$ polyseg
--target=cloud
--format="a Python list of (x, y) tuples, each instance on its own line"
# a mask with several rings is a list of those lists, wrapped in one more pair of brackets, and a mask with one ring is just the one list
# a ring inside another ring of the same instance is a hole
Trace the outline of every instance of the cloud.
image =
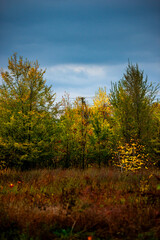
[(58, 65), (51, 67), (47, 68), (47, 73), (50, 79), (52, 77), (56, 83), (60, 84), (64, 84), (69, 83), (76, 86), (79, 86), (83, 84), (88, 82), (88, 84), (90, 84), (91, 80), (93, 84), (99, 77), (101, 80), (105, 78), (105, 70), (103, 66), (90, 65), (78, 64), (66, 64), (62, 65)]
[(45, 77), (49, 86), (51, 83), (53, 86), (54, 91), (57, 93), (57, 98), (61, 98), (65, 91), (69, 93), (72, 98), (74, 98), (78, 96), (85, 96), (90, 97), (94, 96), (99, 87), (104, 87), (106, 85), (108, 93), (111, 86), (111, 82), (113, 82), (117, 81), (121, 78), (125, 68), (126, 64), (112, 65), (102, 65), (82, 64), (62, 64), (64, 65), (59, 65), (51, 66), (47, 67)]
[[(59, 65), (49, 66), (46, 69), (45, 77), (48, 85), (52, 85), (53, 89), (56, 93), (58, 99), (61, 99), (65, 92), (69, 93), (71, 98), (75, 98), (79, 96), (90, 97), (94, 96), (99, 87), (106, 87), (108, 93), (110, 92), (111, 82), (116, 82), (122, 78), (128, 64), (127, 62), (123, 64), (115, 64), (111, 65), (107, 64), (100, 65), (96, 64), (63, 64)], [(147, 74), (149, 82), (158, 83), (159, 81), (158, 76), (160, 76), (160, 62), (152, 63), (148, 63), (142, 62), (138, 64), (140, 70), (144, 70), (144, 78)], [(134, 64), (136, 63), (131, 62)]]
[[(125, 62), (128, 58), (140, 61), (143, 56), (142, 52), (147, 51), (144, 58), (150, 60), (155, 58), (159, 58), (160, 46), (159, 48), (160, 20), (158, 9), (154, 6), (156, 1), (142, 0), (144, 1), (110, 0), (87, 0), (83, 1), (77, 0), (48, 0), (44, 1), (40, 0), (31, 1), (9, 0), (2, 0), (2, 4), (4, 8), (0, 17), (1, 37), (0, 51), (8, 57), (15, 51), (27, 58), (33, 58), (33, 56), (43, 64), (81, 63), (102, 64), (120, 62)], [(153, 7), (147, 7), (147, 1)]]

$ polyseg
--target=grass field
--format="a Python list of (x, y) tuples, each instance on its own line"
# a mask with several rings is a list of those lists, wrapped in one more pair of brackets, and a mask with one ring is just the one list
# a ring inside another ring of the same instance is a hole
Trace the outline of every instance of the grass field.
[(30, 240), (67, 239), (81, 239), (92, 240), (105, 239), (112, 240), (119, 239), (156, 240), (160, 239), (160, 182), (156, 176), (160, 176), (160, 171), (156, 170), (142, 170), (138, 173), (121, 173), (118, 169), (106, 168), (99, 169), (91, 168), (84, 171), (75, 169), (69, 170), (46, 170), (35, 170), (23, 172), (14, 170), (4, 170), (0, 172), (0, 240)]

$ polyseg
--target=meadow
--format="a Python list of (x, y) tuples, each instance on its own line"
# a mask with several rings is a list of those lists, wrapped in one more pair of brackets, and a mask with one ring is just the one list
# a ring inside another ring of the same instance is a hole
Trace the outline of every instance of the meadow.
[(73, 239), (99, 240), (103, 239), (114, 240), (118, 239), (157, 240), (160, 238), (160, 181), (157, 176), (160, 176), (160, 170), (154, 169), (151, 170), (143, 169), (136, 173), (130, 172), (121, 172), (115, 168), (90, 168), (85, 170), (75, 169), (64, 170), (60, 169), (51, 170), (47, 169), (25, 171), (11, 170), (9, 169), (0, 171), (0, 240), (30, 240)]

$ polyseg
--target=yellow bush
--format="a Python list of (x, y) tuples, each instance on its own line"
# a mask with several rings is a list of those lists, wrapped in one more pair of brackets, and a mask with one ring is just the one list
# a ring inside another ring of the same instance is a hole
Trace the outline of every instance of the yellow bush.
[(146, 154), (144, 154), (144, 146), (141, 145), (137, 143), (132, 143), (130, 144), (120, 145), (115, 153), (117, 157), (118, 162), (115, 163), (115, 165), (121, 168), (121, 171), (130, 171), (134, 172), (142, 168), (143, 167), (147, 168), (146, 163), (147, 165), (148, 159), (148, 155)]

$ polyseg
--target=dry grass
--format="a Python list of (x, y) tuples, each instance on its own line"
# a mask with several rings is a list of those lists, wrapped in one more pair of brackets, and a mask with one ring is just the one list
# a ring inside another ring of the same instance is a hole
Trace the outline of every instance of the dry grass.
[(145, 170), (138, 173), (121, 173), (115, 169), (107, 168), (99, 169), (93, 168), (84, 171), (78, 170), (35, 170), (24, 172), (11, 170), (1, 171), (0, 184), (0, 239), (22, 240), (55, 239), (88, 239), (88, 235), (95, 239), (130, 239), (145, 240), (150, 239), (155, 240), (160, 238), (160, 183), (154, 174), (160, 175), (160, 171), (156, 170)]

